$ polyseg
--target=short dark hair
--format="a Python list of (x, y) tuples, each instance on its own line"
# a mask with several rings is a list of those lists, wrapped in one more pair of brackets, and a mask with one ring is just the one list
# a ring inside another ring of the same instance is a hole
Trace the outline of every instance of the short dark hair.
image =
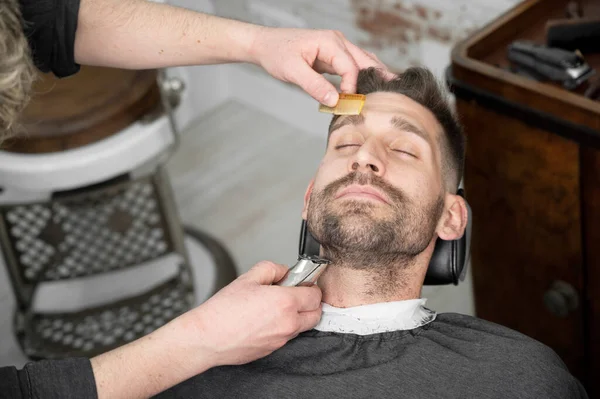
[[(411, 67), (391, 80), (384, 79), (377, 69), (373, 68), (364, 69), (359, 72), (357, 83), (357, 94), (367, 94), (377, 92), (392, 92), (402, 94), (425, 107), (434, 115), (444, 132), (440, 137), (443, 162), (442, 170), (449, 188), (457, 189), (461, 178), (463, 174), (466, 142), (466, 138), (461, 125), (450, 103), (447, 89), (435, 77), (428, 69), (420, 67)], [(334, 116), (330, 125), (330, 130), (333, 125), (340, 116)]]

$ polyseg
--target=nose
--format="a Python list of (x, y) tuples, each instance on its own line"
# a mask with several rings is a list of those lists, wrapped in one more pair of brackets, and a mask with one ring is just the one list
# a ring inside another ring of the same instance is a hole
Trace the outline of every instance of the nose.
[(381, 177), (385, 172), (385, 164), (380, 156), (378, 155), (375, 143), (366, 141), (363, 145), (362, 144), (349, 160), (349, 172), (355, 171), (365, 173), (373, 173)]

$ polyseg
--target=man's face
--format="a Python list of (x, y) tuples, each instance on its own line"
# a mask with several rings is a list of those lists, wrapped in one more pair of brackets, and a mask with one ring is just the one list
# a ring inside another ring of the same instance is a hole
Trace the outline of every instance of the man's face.
[(338, 251), (365, 252), (413, 257), (420, 253), (431, 243), (444, 206), (444, 189), (440, 143), (441, 127), (431, 112), (402, 94), (383, 92), (368, 94), (361, 116), (341, 116), (332, 127), (327, 149), (314, 180), (314, 184), (308, 191), (303, 215), (316, 239), (326, 248)]

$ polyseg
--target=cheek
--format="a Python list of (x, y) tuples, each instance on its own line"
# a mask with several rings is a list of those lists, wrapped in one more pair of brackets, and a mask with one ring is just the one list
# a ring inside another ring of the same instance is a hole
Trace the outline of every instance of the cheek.
[(347, 167), (347, 161), (340, 159), (330, 159), (324, 158), (320, 165), (315, 177), (314, 185), (314, 189), (319, 191), (334, 181), (340, 179), (348, 174)]
[(432, 172), (415, 166), (407, 165), (395, 165), (392, 163), (388, 165), (386, 180), (394, 186), (399, 187), (414, 201), (419, 202), (426, 200), (433, 192), (437, 193), (438, 182)]

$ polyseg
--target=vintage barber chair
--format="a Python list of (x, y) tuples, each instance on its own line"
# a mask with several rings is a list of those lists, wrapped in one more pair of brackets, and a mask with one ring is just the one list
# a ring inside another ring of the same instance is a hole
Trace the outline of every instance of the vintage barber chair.
[[(77, 76), (62, 80), (44, 75), (38, 82), (34, 99), (26, 111), (22, 123), (26, 131), (7, 144), (0, 153), (0, 245), (16, 301), (13, 327), (18, 342), (27, 357), (35, 359), (81, 356), (90, 357), (132, 341), (156, 329), (195, 305), (235, 278), (236, 272), (232, 259), (219, 242), (204, 233), (188, 228), (182, 229), (164, 164), (176, 147), (179, 135), (172, 110), (181, 99), (182, 80), (166, 79), (164, 71), (128, 71), (100, 68), (83, 68)], [(74, 286), (81, 287), (49, 311), (35, 299), (47, 286), (54, 286), (56, 295)], [(204, 277), (203, 292), (194, 292), (193, 273), (197, 282)], [(127, 286), (148, 279), (144, 289), (128, 290)], [(191, 254), (208, 253), (198, 265)], [(88, 304), (90, 296), (98, 297), (95, 304)], [(167, 262), (172, 272), (165, 273)]]

